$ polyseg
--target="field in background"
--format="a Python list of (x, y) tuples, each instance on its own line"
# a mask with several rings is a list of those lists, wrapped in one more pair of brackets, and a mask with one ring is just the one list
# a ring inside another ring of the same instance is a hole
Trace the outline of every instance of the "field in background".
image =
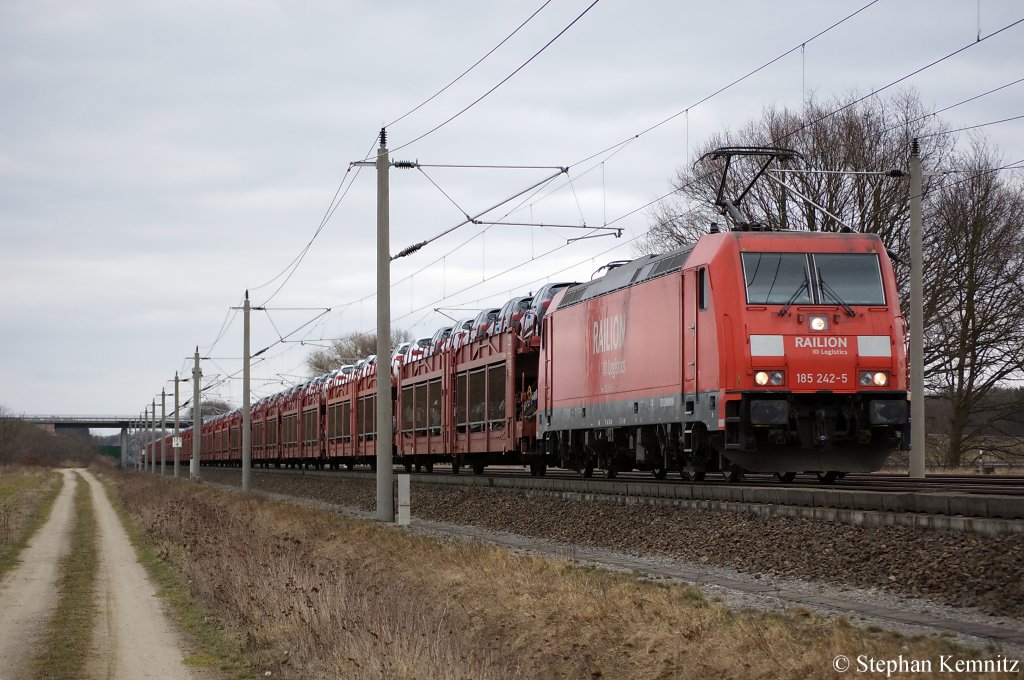
[(255, 675), (282, 678), (561, 678), (780, 678), (836, 677), (831, 663), (837, 654), (936, 659), (939, 654), (974, 655), (937, 638), (909, 639), (887, 632), (859, 630), (840, 620), (826, 621), (800, 610), (784, 616), (726, 610), (706, 601), (696, 589), (684, 585), (649, 582), (629, 575), (578, 567), (567, 561), (524, 556), (481, 544), (443, 543), (392, 528), (311, 509), (169, 480), (128, 474), (116, 478), (125, 509), (162, 560), (173, 566), (199, 605), (224, 628), (247, 657)]

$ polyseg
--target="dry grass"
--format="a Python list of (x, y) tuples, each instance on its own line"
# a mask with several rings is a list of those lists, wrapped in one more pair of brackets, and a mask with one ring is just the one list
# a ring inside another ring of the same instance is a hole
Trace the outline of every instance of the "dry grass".
[(47, 470), (20, 466), (0, 466), (0, 577), (18, 563), (17, 556), (26, 546), (28, 540), (35, 531), (43, 525), (62, 486), (62, 476)]
[(926, 658), (957, 651), (942, 639), (904, 639), (885, 633), (858, 630), (841, 621), (825, 621), (799, 611), (786, 616), (730, 611), (711, 605), (692, 587), (646, 582), (627, 575), (577, 567), (566, 561), (521, 556), (491, 546), (438, 541), (324, 512), (138, 475), (125, 475), (118, 480), (125, 507), (164, 559), (183, 571), (192, 594), (240, 643), (258, 675), (287, 678), (835, 678), (831, 663), (836, 654)]

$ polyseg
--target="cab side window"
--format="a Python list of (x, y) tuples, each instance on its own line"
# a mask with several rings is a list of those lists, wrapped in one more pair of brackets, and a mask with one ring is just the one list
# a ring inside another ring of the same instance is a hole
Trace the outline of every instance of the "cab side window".
[(696, 288), (698, 307), (699, 310), (707, 310), (711, 292), (707, 272), (705, 268), (700, 268), (697, 272), (697, 284)]

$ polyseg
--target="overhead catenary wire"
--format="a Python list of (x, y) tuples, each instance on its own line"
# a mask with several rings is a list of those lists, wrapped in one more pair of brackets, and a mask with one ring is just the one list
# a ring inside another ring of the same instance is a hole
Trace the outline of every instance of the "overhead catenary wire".
[[(806, 45), (808, 43), (813, 41), (854, 17), (878, 2), (878, 0), (872, 0), (872, 1), (824, 29), (813, 36), (803, 41), (797, 46), (787, 51), (733, 82), (705, 97), (694, 104), (692, 104), (682, 111), (662, 121), (619, 143), (602, 151), (592, 155), (573, 164), (575, 166), (592, 159), (605, 153), (612, 152), (610, 157), (615, 155), (631, 142), (643, 135), (664, 124), (684, 113), (688, 113), (689, 110), (700, 104), (705, 102), (730, 88), (769, 66), (773, 63), (793, 52), (794, 50)], [(426, 134), (429, 134), (450, 122), (481, 100), (496, 89), (514, 75), (543, 51), (563, 34), (595, 5), (597, 1), (596, 0), (590, 5), (556, 36), (537, 52), (528, 60), (512, 73), (488, 91), (480, 98), (449, 119)], [(423, 138), (425, 135), (421, 136), (394, 149), (395, 151)], [(338, 209), (336, 204), (328, 214), (333, 214), (333, 210)], [(300, 257), (304, 255), (311, 243), (310, 242)], [(593, 167), (598, 167), (602, 164), (598, 163)], [(459, 210), (465, 214), (465, 211), (460, 208)], [(370, 158), (369, 152), (365, 157)], [(642, 209), (649, 206), (644, 206), (639, 209)], [(405, 117), (404, 114), (400, 119)], [(567, 184), (572, 185), (568, 181)], [(341, 205), (339, 200), (338, 205)]]
[(634, 135), (591, 155), (581, 159), (570, 165), (570, 168), (594, 159), (623, 145), (629, 143), (687, 113), (691, 110), (735, 86), (824, 35), (876, 4), (881, 0), (872, 0), (863, 6), (814, 35), (759, 66), (751, 71), (681, 110), (639, 132)]
[(943, 62), (1024, 22), (1023, 17), (989, 34), (967, 44), (879, 88), (873, 89), (870, 93), (856, 99), (836, 109), (810, 121), (782, 136), (778, 141), (782, 141), (804, 130), (868, 99), (874, 97), (888, 89)]
[(587, 14), (600, 0), (593, 0), (584, 10), (557, 34), (513, 71), (472, 102), (434, 127), (411, 140), (400, 145), (391, 151), (397, 151), (421, 140), (433, 134), (461, 116), (508, 81), (534, 60)]
[(886, 134), (894, 130), (911, 124), (953, 109), (981, 98), (985, 97), (1017, 84), (1024, 82), (1024, 77), (986, 91), (942, 108), (892, 126), (884, 130), (881, 134)]
[[(628, 214), (632, 214), (639, 211), (640, 210), (642, 210), (647, 207), (648, 207), (655, 202), (652, 202), (645, 205), (646, 206), (641, 206), (641, 207), (627, 214), (626, 216), (628, 216)], [(675, 192), (669, 192), (669, 193), (657, 200), (660, 200), (669, 195), (670, 195)], [(626, 141), (634, 141), (632, 140), (639, 136), (640, 135), (636, 135), (638, 136), (631, 138), (628, 140)], [(872, 4), (875, 4), (873, 3), (869, 3), (869, 5), (867, 5), (863, 8), (861, 9), (865, 9), (868, 7)], [(984, 40), (982, 39), (987, 39), (987, 37), (992, 37), (990, 36), (985, 36), (985, 37), (980, 39)], [(622, 217), (621, 217), (617, 219), (622, 219)], [(807, 42), (803, 43), (801, 44), (807, 44), (805, 43)], [(595, 157), (597, 156), (593, 156), (591, 158)], [(1007, 168), (1010, 169), (1014, 169), (1012, 168)], [(754, 72), (750, 73), (753, 74)], [(599, 162), (598, 167), (600, 164)], [(857, 10), (860, 11), (862, 10)], [(913, 75), (915, 74), (910, 74)], [(612, 148), (614, 147), (609, 147)], [(642, 132), (641, 134), (643, 134)], [(586, 158), (585, 160), (587, 160)], [(595, 167), (597, 167), (596, 165)], [(623, 217), (625, 217), (624, 215)], [(616, 219), (615, 221), (617, 221)], [(905, 81), (905, 78), (904, 79)]]
[(389, 128), (401, 121), (427, 104), (446, 91), (473, 70), (514, 36), (523, 28), (546, 7), (552, 0), (545, 0), (545, 2), (503, 39), (490, 50), (446, 85), (429, 97), (408, 111), (383, 127)]
[(1003, 119), (964, 127), (956, 129), (936, 132), (927, 134), (918, 135), (917, 139), (924, 139), (937, 136), (951, 134), (985, 127), (998, 124), (1024, 119), (1024, 114), (1012, 117)]

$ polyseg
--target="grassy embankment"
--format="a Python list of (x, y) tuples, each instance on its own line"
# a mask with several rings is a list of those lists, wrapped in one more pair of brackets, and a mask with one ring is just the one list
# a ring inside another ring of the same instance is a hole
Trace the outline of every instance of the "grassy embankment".
[[(187, 638), (186, 645), (189, 651), (184, 660), (185, 664), (198, 667), (217, 667), (237, 678), (252, 678), (248, 660), (241, 654), (239, 645), (223, 631), (217, 618), (208, 614), (202, 603), (192, 598), (187, 580), (182, 571), (150, 537), (140, 529), (132, 514), (127, 511), (120, 495), (121, 490), (137, 488), (127, 480), (139, 480), (139, 476), (123, 475), (119, 484), (112, 483), (110, 476), (104, 475), (99, 478), (106, 489), (109, 500), (127, 532), (139, 560), (158, 589), (157, 595), (167, 602), (177, 623)], [(175, 513), (173, 506), (163, 507), (164, 512)]]
[(841, 620), (826, 621), (801, 610), (782, 615), (728, 611), (710, 603), (693, 587), (646, 582), (629, 575), (577, 567), (567, 561), (518, 555), (486, 545), (442, 542), (308, 508), (134, 475), (118, 478), (125, 508), (160, 557), (179, 572), (192, 598), (233, 637), (259, 676), (269, 671), (276, 678), (598, 678), (835, 678), (832, 662), (837, 654), (881, 658), (936, 658), (940, 654), (978, 656), (935, 638), (907, 638), (881, 630), (860, 630)]
[(58, 603), (34, 662), (34, 677), (50, 680), (74, 680), (87, 677), (87, 663), (97, 612), (95, 597), (95, 584), (99, 563), (98, 534), (90, 487), (87, 481), (77, 473), (69, 551), (60, 563), (57, 582)]
[(18, 564), (18, 555), (27, 545), (29, 539), (46, 521), (62, 485), (62, 476), (47, 469), (12, 466), (0, 466), (0, 577)]

